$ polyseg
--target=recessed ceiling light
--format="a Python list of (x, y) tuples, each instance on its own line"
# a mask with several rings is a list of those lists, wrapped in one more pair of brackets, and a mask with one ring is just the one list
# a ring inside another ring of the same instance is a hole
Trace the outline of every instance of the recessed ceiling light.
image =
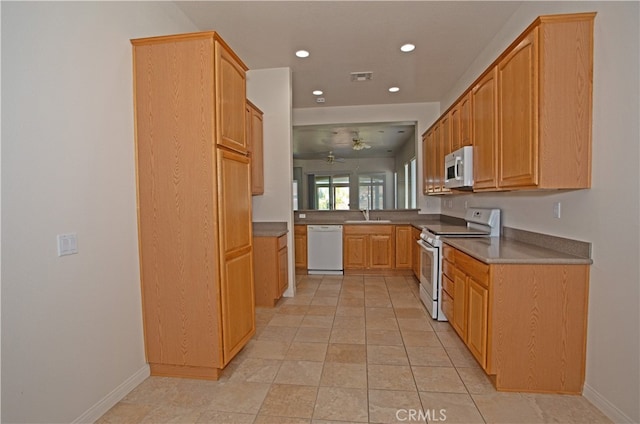
[(400, 90), (399, 87), (391, 87), (387, 90), (390, 92), (394, 93), (399, 91)]
[(313, 95), (319, 96), (323, 94), (323, 91), (321, 90), (315, 90), (311, 93), (313, 93)]
[(414, 50), (415, 49), (415, 45), (409, 43), (402, 45), (401, 48), (400, 48), (402, 52), (410, 52)]
[(310, 53), (308, 51), (304, 50), (299, 50), (295, 52), (296, 56), (300, 58), (304, 58), (309, 57)]

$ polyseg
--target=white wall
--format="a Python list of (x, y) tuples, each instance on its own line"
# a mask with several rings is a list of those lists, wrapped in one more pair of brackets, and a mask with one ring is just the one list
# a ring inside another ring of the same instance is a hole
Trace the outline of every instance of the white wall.
[[(640, 179), (638, 161), (640, 157), (639, 104), (639, 2), (524, 2), (507, 24), (479, 56), (443, 102), (443, 110), (451, 104), (521, 31), (539, 15), (556, 13), (598, 11), (595, 23), (595, 40), (592, 183), (591, 190), (546, 193), (482, 194), (453, 196), (453, 209), (443, 208), (445, 214), (463, 216), (465, 201), (474, 206), (496, 206), (502, 209), (506, 226), (593, 242), (593, 264), (591, 271), (588, 329), (586, 382), (584, 395), (617, 422), (640, 422), (639, 313), (639, 217)], [(553, 202), (562, 202), (562, 219), (553, 219)]]
[(277, 68), (273, 69), (251, 70), (247, 73), (247, 98), (263, 111), (264, 169), (264, 194), (253, 198), (253, 222), (271, 222), (275, 221), (286, 222), (289, 230), (287, 241), (290, 247), (289, 262), (289, 286), (284, 296), (292, 296), (295, 292), (295, 264), (293, 252), (294, 241), (293, 226), (293, 206), (292, 183), (293, 179), (292, 146), (292, 123), (291, 112), (292, 108), (291, 73), (290, 68)]
[[(91, 422), (148, 373), (143, 349), (137, 239), (133, 127), (131, 38), (189, 31), (196, 29), (172, 3), (120, 2), (3, 2), (2, 9), (2, 268), (2, 422), (70, 422), (79, 418)], [(78, 255), (56, 257), (56, 233), (78, 232)]]
[[(413, 121), (417, 122), (416, 131), (416, 158), (422, 158), (422, 150), (421, 135), (440, 116), (440, 103), (421, 103), (378, 105), (331, 107), (299, 108), (293, 110), (293, 125), (312, 125), (342, 123), (361, 123), (380, 122)], [(431, 197), (418, 196), (418, 206), (422, 213), (440, 213), (440, 199)], [(422, 171), (422, 160), (419, 160), (417, 176), (421, 181)], [(422, 190), (422, 185), (419, 181), (418, 190)]]

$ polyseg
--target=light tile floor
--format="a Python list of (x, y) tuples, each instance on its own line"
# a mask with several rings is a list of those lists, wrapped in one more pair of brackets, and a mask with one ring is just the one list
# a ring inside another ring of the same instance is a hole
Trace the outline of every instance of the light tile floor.
[(275, 308), (256, 308), (257, 334), (224, 371), (219, 381), (208, 381), (151, 377), (142, 383), (102, 417), (97, 423), (327, 423), (331, 422), (370, 423), (416, 422), (475, 423), (606, 423), (611, 422), (583, 397), (497, 392), (448, 323), (434, 322), (427, 315), (417, 296), (417, 281), (412, 277), (346, 276), (298, 276), (295, 298), (282, 299)]

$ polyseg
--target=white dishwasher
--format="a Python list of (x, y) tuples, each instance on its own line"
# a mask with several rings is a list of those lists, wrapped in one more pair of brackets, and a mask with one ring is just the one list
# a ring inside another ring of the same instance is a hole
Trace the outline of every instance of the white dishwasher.
[(342, 236), (342, 225), (307, 225), (307, 236), (308, 274), (328, 274), (343, 275)]

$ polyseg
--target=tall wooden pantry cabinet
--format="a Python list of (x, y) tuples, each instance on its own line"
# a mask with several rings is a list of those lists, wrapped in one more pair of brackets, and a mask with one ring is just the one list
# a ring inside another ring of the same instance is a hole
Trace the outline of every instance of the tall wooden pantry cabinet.
[(133, 47), (138, 214), (141, 279), (146, 355), (153, 375), (214, 379), (255, 333), (255, 316), (252, 247), (250, 164), (245, 133), (246, 67), (216, 32), (205, 32), (131, 40)]

